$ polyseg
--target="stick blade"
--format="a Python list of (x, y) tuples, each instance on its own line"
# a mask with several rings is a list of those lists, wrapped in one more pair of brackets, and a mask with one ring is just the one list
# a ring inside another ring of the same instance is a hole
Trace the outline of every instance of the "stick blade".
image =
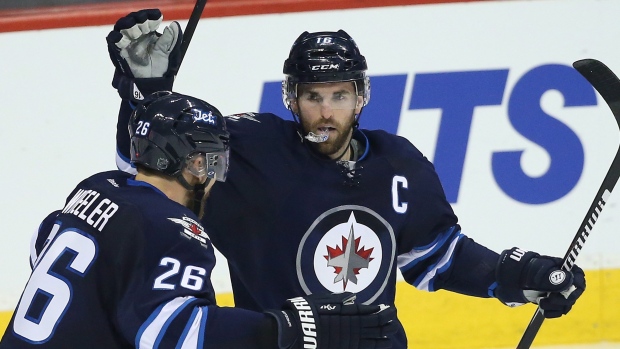
[(603, 98), (608, 105), (614, 115), (620, 128), (620, 81), (614, 72), (603, 63), (594, 59), (584, 59), (573, 62), (573, 67), (592, 85)]

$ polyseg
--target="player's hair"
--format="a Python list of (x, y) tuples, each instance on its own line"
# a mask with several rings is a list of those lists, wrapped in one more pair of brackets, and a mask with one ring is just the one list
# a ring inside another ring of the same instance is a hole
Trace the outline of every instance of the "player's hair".
[(135, 164), (169, 176), (179, 177), (189, 155), (199, 152), (204, 153), (227, 152), (229, 137), (224, 118), (218, 109), (205, 101), (192, 97), (168, 91), (159, 91), (148, 96), (136, 108), (130, 117), (129, 128), (131, 139), (131, 161)]
[(301, 83), (337, 82), (350, 81), (355, 83), (357, 94), (364, 98), (363, 106), (367, 105), (370, 97), (370, 83), (366, 75), (367, 67), (366, 59), (360, 52), (352, 37), (343, 30), (335, 32), (326, 31), (322, 32), (303, 32), (292, 45), (288, 58), (284, 63), (283, 71), (285, 78), (282, 83), (282, 95), (285, 106), (291, 110), (291, 101), (297, 98), (297, 86)]

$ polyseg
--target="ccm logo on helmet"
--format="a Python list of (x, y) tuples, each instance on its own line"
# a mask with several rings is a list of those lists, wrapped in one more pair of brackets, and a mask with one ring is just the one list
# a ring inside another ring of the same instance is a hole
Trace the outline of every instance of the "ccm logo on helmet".
[(212, 125), (216, 125), (216, 118), (217, 117), (213, 116), (212, 110), (207, 113), (197, 109), (193, 109), (192, 111), (193, 117), (194, 122), (203, 121), (207, 123)]
[(338, 70), (339, 68), (339, 64), (323, 64), (321, 65), (314, 65), (310, 66), (310, 67), (312, 71), (323, 70)]

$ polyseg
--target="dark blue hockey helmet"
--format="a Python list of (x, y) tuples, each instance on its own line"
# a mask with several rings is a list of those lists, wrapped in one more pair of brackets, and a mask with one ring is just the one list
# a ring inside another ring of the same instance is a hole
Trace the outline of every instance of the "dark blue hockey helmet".
[(363, 97), (363, 106), (367, 105), (370, 97), (370, 83), (366, 75), (367, 67), (366, 59), (362, 54), (351, 36), (342, 29), (335, 32), (328, 31), (320, 32), (303, 32), (292, 45), (289, 56), (285, 61), (283, 71), (285, 78), (282, 84), (283, 101), (287, 108), (291, 110), (291, 101), (297, 97), (297, 84), (302, 83), (315, 83), (353, 81), (356, 86), (357, 94)]
[(131, 139), (131, 162), (173, 177), (179, 177), (182, 169), (189, 164), (191, 159), (197, 156), (204, 156), (204, 161), (192, 162), (201, 164), (198, 169), (195, 165), (189, 170), (197, 176), (206, 175), (207, 178), (215, 178), (219, 181), (224, 181), (228, 170), (229, 137), (224, 118), (218, 109), (203, 100), (180, 94), (167, 91), (159, 91), (148, 96), (136, 108), (130, 117), (129, 128)]

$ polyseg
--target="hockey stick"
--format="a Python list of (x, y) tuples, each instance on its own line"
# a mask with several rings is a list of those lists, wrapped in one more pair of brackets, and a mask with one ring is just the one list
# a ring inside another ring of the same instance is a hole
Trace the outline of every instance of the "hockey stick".
[(180, 50), (179, 69), (183, 60), (200, 18), (207, 2), (207, 0), (197, 0), (194, 8), (191, 14), (187, 25), (183, 34), (183, 40), (181, 44)]
[[(590, 233), (620, 176), (620, 148), (619, 148), (603, 181), (574, 238), (563, 260), (562, 270), (570, 271), (574, 264)], [(592, 59), (585, 59), (573, 62), (573, 67), (583, 76), (587, 79), (603, 98), (611, 110), (620, 129), (620, 80), (606, 65), (599, 61)], [(519, 342), (516, 349), (528, 349), (532, 343), (545, 318), (542, 310), (539, 306)]]

